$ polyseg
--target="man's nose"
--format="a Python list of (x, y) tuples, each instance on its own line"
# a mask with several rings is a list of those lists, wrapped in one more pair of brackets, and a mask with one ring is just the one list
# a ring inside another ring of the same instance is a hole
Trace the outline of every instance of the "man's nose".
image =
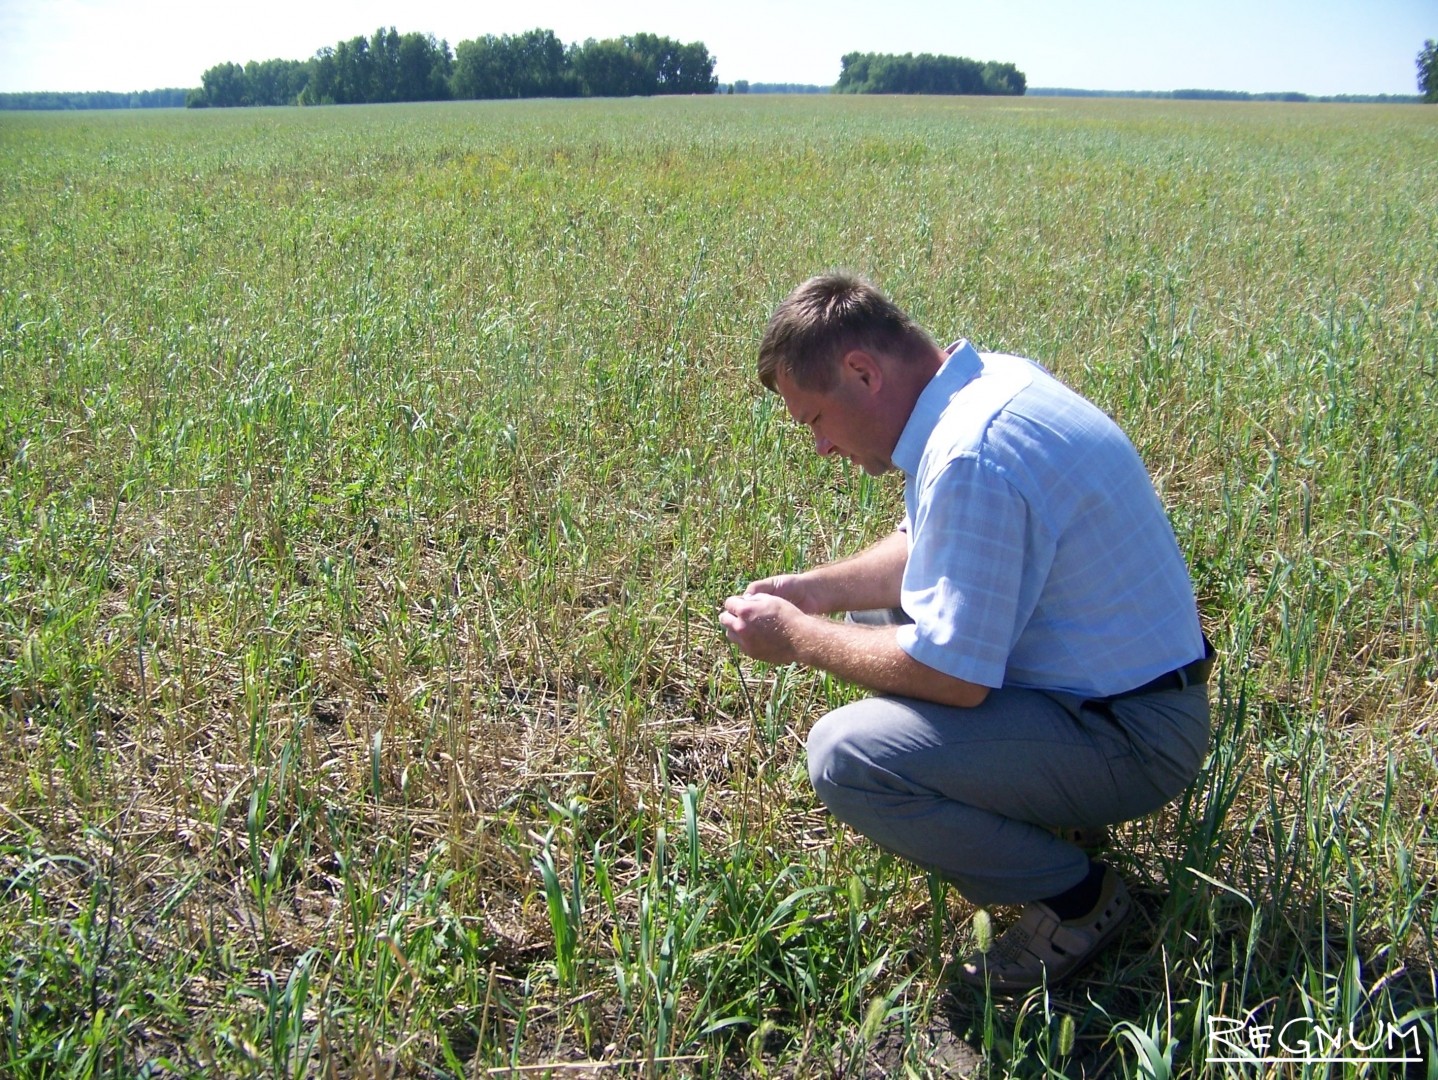
[(821, 456), (827, 456), (834, 452), (836, 448), (834, 443), (825, 437), (816, 433), (814, 437), (816, 452)]

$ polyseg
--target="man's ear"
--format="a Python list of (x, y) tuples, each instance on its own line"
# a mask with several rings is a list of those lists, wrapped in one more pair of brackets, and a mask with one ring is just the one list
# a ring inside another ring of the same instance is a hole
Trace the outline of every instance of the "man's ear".
[(882, 388), (884, 377), (882, 364), (872, 353), (861, 349), (853, 349), (846, 353), (841, 360), (841, 366), (848, 374), (857, 379), (871, 394), (876, 393)]

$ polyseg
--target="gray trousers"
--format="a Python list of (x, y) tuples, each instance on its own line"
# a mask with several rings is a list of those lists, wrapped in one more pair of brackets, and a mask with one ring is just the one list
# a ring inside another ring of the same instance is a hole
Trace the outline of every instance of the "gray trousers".
[(1208, 689), (1202, 685), (1097, 703), (1059, 693), (1019, 689), (993, 689), (978, 708), (957, 708), (904, 697), (875, 696), (828, 713), (812, 729), (807, 744), (809, 774), (816, 793), (836, 817), (885, 848), (943, 876), (975, 905), (1016, 904), (1057, 894), (1078, 883), (1087, 871), (1087, 855), (1054, 834), (1053, 828), (1112, 824), (1151, 813), (1181, 793), (1197, 776), (1209, 743)]

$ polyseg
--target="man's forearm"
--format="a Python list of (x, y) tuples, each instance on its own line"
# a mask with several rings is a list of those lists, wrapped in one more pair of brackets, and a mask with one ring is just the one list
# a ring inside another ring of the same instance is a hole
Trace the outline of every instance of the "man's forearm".
[(907, 696), (954, 706), (971, 707), (981, 704), (988, 694), (988, 688), (946, 674), (912, 659), (897, 643), (896, 629), (892, 627), (867, 627), (837, 622), (820, 617), (809, 617), (793, 629), (791, 641), (795, 657), (801, 663), (824, 670), (837, 677), (880, 693)]
[(899, 607), (902, 580), (908, 554), (907, 535), (901, 531), (895, 532), (853, 556), (809, 570), (800, 575), (819, 602), (812, 610), (817, 614)]

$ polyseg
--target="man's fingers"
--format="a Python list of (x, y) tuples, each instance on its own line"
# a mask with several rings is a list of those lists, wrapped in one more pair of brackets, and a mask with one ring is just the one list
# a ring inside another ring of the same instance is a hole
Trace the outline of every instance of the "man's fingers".
[(739, 598), (731, 597), (725, 604), (725, 609), (719, 616), (720, 622), (730, 640), (737, 641), (739, 636), (744, 632), (746, 625), (744, 618), (737, 611)]

